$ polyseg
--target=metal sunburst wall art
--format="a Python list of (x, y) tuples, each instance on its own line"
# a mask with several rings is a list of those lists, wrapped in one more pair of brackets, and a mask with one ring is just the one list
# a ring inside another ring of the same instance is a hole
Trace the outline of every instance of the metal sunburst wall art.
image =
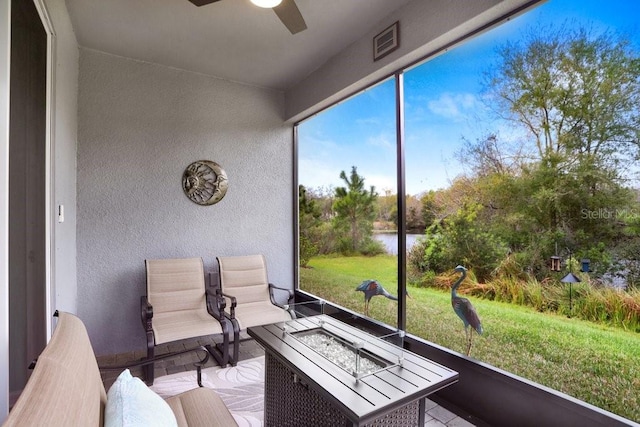
[(190, 164), (185, 170), (183, 174), (182, 181), (183, 190), (188, 198), (195, 203), (205, 206), (212, 205), (220, 201), (226, 194), (228, 187), (228, 180), (225, 172), (220, 165), (212, 161), (204, 160), (200, 160)]

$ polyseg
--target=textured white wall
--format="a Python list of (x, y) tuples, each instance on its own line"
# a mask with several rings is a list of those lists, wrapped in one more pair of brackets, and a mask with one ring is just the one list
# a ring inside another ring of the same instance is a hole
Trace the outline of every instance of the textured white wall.
[[(205, 270), (212, 271), (216, 255), (266, 254), (271, 282), (291, 288), (293, 279), (292, 194), (292, 128), (283, 122), (283, 93), (238, 84), (207, 76), (82, 49), (80, 53), (77, 196), (78, 200), (77, 254), (78, 274), (78, 311), (88, 328), (95, 351), (98, 355), (145, 348), (145, 338), (140, 320), (139, 299), (145, 292), (144, 260), (150, 258), (204, 257)], [(182, 173), (189, 163), (203, 159), (215, 161), (223, 167), (229, 178), (229, 191), (218, 204), (207, 207), (196, 205), (184, 195), (181, 186)]]
[[(76, 249), (76, 187), (77, 119), (78, 71), (79, 60), (78, 46), (64, 0), (44, 0), (55, 32), (54, 48), (55, 62), (53, 81), (54, 89), (52, 153), (53, 192), (51, 209), (53, 217), (53, 268), (51, 298), (51, 314), (56, 309), (77, 313)], [(57, 221), (57, 207), (60, 203), (64, 205), (65, 220), (62, 224)]]

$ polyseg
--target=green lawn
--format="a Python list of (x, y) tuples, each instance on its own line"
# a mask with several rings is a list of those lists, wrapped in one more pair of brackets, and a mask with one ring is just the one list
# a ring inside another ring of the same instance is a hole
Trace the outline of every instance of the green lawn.
[[(632, 420), (640, 422), (640, 334), (562, 316), (537, 312), (530, 308), (474, 298), (470, 297), (480, 317), (485, 331), (482, 337), (475, 336), (471, 357), (560, 391)], [(319, 257), (312, 260), (308, 268), (299, 270), (301, 289), (355, 311), (364, 312), (363, 294), (354, 290), (364, 279), (377, 279), (391, 294), (396, 294), (397, 281), (396, 258), (388, 256), (371, 257)], [(407, 328), (408, 332), (460, 352), (464, 351), (465, 342), (463, 324), (452, 310), (449, 293), (436, 290), (410, 287), (408, 292), (412, 298), (407, 300)], [(370, 316), (391, 325), (396, 325), (397, 302), (379, 296), (373, 298), (370, 307)]]

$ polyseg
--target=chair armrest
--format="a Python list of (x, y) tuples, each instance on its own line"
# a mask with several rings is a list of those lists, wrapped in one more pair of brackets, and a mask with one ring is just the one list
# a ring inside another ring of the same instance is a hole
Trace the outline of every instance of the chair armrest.
[(151, 332), (152, 330), (153, 307), (148, 301), (146, 296), (141, 296), (140, 302), (141, 316), (142, 325), (146, 332)]
[(205, 346), (198, 346), (191, 348), (167, 353), (149, 358), (145, 358), (137, 360), (133, 360), (125, 364), (117, 365), (102, 365), (97, 367), (102, 371), (113, 370), (120, 370), (153, 364), (155, 362), (179, 356), (187, 353), (201, 351), (203, 354), (198, 363), (206, 364), (209, 359), (210, 354)]
[(281, 305), (276, 302), (274, 298), (273, 289), (283, 291), (288, 293), (287, 304), (291, 304), (291, 302), (294, 296), (294, 293), (292, 289), (284, 288), (276, 286), (272, 283), (269, 283), (270, 298), (272, 303), (273, 304), (281, 307)]
[(206, 299), (208, 312), (214, 317), (219, 320), (223, 317), (224, 310), (226, 307), (226, 301), (219, 293), (217, 288), (207, 287), (206, 290)]
[(220, 289), (216, 288), (216, 292), (223, 296), (224, 297), (230, 299), (231, 303), (230, 310), (230, 317), (231, 319), (235, 319), (235, 309), (237, 305), (237, 301), (236, 297), (225, 293), (220, 290)]

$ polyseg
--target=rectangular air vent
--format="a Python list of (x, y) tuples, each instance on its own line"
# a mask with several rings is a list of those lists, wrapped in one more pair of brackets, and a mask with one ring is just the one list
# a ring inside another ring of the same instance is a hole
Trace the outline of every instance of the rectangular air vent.
[(375, 61), (387, 55), (399, 47), (399, 23), (397, 20), (396, 22), (384, 30), (373, 38), (373, 45), (374, 61)]

